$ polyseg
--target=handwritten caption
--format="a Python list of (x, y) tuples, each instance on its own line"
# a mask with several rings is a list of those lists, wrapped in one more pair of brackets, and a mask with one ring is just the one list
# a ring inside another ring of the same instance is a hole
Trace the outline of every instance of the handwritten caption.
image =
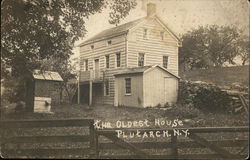
[[(100, 130), (105, 129), (115, 129), (118, 138), (154, 138), (165, 137), (178, 136), (182, 136), (186, 137), (190, 134), (188, 129), (179, 128), (184, 126), (183, 121), (178, 119), (170, 120), (162, 118), (158, 118), (153, 121), (146, 120), (148, 119), (133, 121), (123, 121), (119, 120), (115, 122), (107, 122), (99, 120), (95, 120), (94, 125), (95, 128)], [(161, 129), (164, 127), (166, 129)], [(151, 129), (154, 128), (156, 129)]]

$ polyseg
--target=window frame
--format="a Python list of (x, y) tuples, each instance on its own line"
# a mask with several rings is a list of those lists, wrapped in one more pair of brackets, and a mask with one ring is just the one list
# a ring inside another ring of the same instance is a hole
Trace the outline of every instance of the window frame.
[[(145, 53), (141, 52), (138, 53), (137, 61), (138, 65), (137, 63), (138, 67), (142, 67), (145, 66)], [(141, 66), (139, 65), (140, 59), (140, 55), (143, 55), (143, 65)]]
[[(104, 84), (104, 96), (109, 96), (110, 94), (110, 85), (109, 80), (106, 80)], [(108, 86), (108, 87), (107, 88), (107, 86)]]
[[(121, 66), (121, 52), (117, 52), (115, 57), (116, 59), (116, 65), (115, 63), (116, 68), (122, 67)], [(118, 64), (118, 54), (119, 56), (119, 67)]]
[(94, 50), (95, 46), (94, 48), (94, 44), (92, 44), (91, 46), (90, 44), (90, 49), (93, 50)]
[(87, 71), (89, 70), (88, 62), (88, 58), (87, 60), (86, 58), (84, 62), (85, 66), (84, 70)]
[[(167, 55), (163, 55), (162, 60), (162, 64), (163, 68), (168, 69), (169, 60), (169, 56)], [(166, 66), (164, 64), (164, 57), (167, 57), (167, 61)]]
[[(132, 94), (132, 78), (130, 77), (125, 78), (125, 95), (131, 95)], [(129, 83), (129, 86), (127, 86), (128, 79), (130, 83)], [(128, 89), (130, 89), (128, 90)], [(129, 88), (128, 87), (129, 87)], [(129, 92), (128, 91), (129, 91)]]
[[(112, 45), (112, 40), (107, 40), (107, 46), (108, 46)], [(109, 42), (110, 42), (110, 43), (109, 44)]]
[[(110, 55), (105, 55), (105, 68), (108, 68), (106, 69), (110, 68)], [(108, 60), (107, 62), (107, 58), (108, 56)], [(107, 64), (108, 64), (108, 65), (107, 66)]]

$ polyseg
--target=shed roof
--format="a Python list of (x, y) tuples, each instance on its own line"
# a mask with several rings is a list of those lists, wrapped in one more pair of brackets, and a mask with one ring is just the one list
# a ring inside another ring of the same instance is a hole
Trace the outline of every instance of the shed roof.
[(125, 75), (129, 74), (133, 74), (144, 73), (148, 71), (157, 67), (172, 75), (177, 78), (179, 79), (181, 78), (177, 75), (176, 75), (173, 73), (162, 67), (158, 65), (154, 65), (152, 66), (148, 66), (138, 67), (132, 68), (128, 68), (125, 70), (121, 72), (114, 75), (115, 76)]
[(48, 71), (34, 70), (33, 74), (33, 78), (35, 79), (42, 80), (46, 80), (59, 81), (63, 81), (63, 80), (59, 73), (57, 72)]

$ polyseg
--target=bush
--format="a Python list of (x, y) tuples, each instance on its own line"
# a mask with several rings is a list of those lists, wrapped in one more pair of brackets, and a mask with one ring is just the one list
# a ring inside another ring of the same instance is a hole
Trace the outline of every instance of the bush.
[(231, 112), (232, 110), (232, 100), (230, 96), (224, 91), (223, 91), (218, 87), (212, 84), (210, 84), (203, 82), (199, 82), (181, 81), (180, 84), (178, 99), (178, 102), (182, 104), (188, 104), (193, 105), (197, 108), (212, 112), (215, 111), (226, 111)]

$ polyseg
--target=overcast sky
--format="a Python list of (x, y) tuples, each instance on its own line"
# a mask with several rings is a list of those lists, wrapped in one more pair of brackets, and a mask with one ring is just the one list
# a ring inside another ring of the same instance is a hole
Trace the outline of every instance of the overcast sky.
[[(157, 14), (173, 32), (180, 36), (180, 35), (193, 28), (196, 28), (201, 25), (210, 25), (214, 24), (219, 25), (235, 25), (244, 31), (244, 34), (249, 34), (249, 9), (250, 3), (246, 0), (137, 0), (137, 5), (135, 9), (131, 10), (129, 15), (120, 23), (122, 24), (146, 16), (146, 4), (150, 2), (155, 3), (157, 8)], [(89, 17), (86, 21), (86, 28), (88, 32), (84, 38), (76, 43), (76, 45), (80, 43), (105, 29), (111, 28), (115, 26), (108, 23), (109, 17), (109, 10), (104, 10), (103, 12)], [(75, 55), (72, 57), (78, 57), (79, 53), (74, 49)]]

